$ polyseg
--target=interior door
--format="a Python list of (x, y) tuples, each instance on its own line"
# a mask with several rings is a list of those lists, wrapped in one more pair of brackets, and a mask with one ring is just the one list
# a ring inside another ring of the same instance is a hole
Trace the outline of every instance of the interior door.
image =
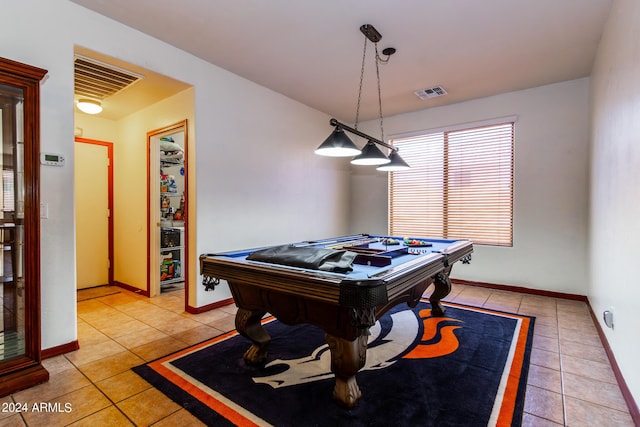
[(147, 132), (148, 148), (148, 289), (150, 297), (157, 296), (162, 292), (184, 287), (186, 297), (188, 293), (188, 259), (187, 164), (187, 124), (186, 120), (169, 126)]
[(111, 163), (110, 154), (111, 144), (94, 141), (76, 139), (75, 148), (76, 222), (76, 244), (77, 288), (81, 289), (108, 284), (112, 283), (110, 225), (111, 207), (109, 202), (110, 186), (110, 171)]

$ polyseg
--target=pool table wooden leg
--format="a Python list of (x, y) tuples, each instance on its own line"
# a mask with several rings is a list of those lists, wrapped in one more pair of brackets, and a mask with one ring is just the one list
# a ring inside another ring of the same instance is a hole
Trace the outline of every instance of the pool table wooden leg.
[(356, 406), (362, 394), (356, 381), (356, 373), (365, 365), (367, 346), (367, 335), (360, 336), (353, 341), (349, 341), (341, 338), (336, 337), (327, 333), (325, 337), (331, 352), (331, 370), (335, 375), (336, 381), (333, 393), (333, 398), (341, 405), (347, 408), (351, 408)]
[(246, 338), (252, 341), (252, 345), (245, 353), (243, 357), (246, 363), (250, 365), (262, 365), (266, 360), (267, 352), (267, 348), (271, 340), (270, 335), (266, 332), (261, 323), (261, 319), (265, 315), (266, 311), (248, 310), (239, 307), (236, 314), (235, 322), (236, 328), (239, 333)]
[(440, 302), (442, 298), (445, 298), (451, 291), (451, 282), (449, 276), (451, 269), (450, 265), (448, 268), (441, 272), (436, 275), (434, 282), (435, 288), (433, 292), (429, 298), (432, 308), (432, 315), (438, 317), (444, 317), (445, 309)]

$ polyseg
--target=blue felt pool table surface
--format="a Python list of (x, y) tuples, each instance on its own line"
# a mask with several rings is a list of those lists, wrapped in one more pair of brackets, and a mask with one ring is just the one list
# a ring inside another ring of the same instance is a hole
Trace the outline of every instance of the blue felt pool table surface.
[[(377, 255), (386, 257), (387, 252), (393, 254), (389, 257), (391, 265), (379, 266), (353, 263), (353, 271), (346, 273), (335, 273), (321, 272), (324, 274), (328, 274), (356, 279), (365, 279), (374, 277), (409, 262), (416, 261), (418, 257), (424, 262), (426, 257), (437, 261), (446, 255), (448, 248), (459, 242), (466, 242), (466, 240), (460, 240), (433, 238), (403, 237), (380, 235), (354, 235), (331, 239), (298, 242), (290, 244), (291, 246), (302, 247), (330, 248), (353, 242), (355, 243), (354, 249), (365, 247), (369, 249), (383, 251)], [(252, 253), (265, 248), (257, 248), (219, 253), (211, 256), (227, 257), (244, 261)], [(414, 241), (425, 242), (425, 245), (408, 245), (404, 241)], [(399, 244), (385, 244), (386, 239), (396, 240)], [(301, 270), (309, 270), (303, 268), (286, 266), (286, 268)], [(362, 245), (357, 243), (361, 241), (368, 241)], [(341, 249), (350, 250), (349, 245)], [(259, 261), (247, 261), (253, 263), (262, 263)], [(407, 252), (399, 254), (393, 252)], [(271, 264), (263, 263), (270, 266)]]

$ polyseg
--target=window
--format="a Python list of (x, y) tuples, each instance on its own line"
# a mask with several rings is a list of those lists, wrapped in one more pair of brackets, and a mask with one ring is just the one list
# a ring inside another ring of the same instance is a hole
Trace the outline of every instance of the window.
[(412, 169), (389, 173), (389, 230), (391, 235), (404, 236), (437, 236), (450, 239), (467, 238), (478, 244), (512, 246), (513, 229), (513, 179), (514, 119), (470, 127), (434, 131), (407, 137), (392, 139), (393, 145), (399, 148), (402, 157)]

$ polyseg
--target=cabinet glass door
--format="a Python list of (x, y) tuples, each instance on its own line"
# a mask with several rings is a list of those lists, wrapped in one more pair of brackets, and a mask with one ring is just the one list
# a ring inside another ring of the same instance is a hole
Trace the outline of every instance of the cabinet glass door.
[(0, 362), (18, 358), (25, 354), (24, 289), (24, 272), (23, 268), (24, 250), (24, 200), (23, 115), (23, 93), (22, 89), (0, 84), (0, 163), (2, 190), (0, 194), (0, 314)]
[(39, 94), (40, 82), (46, 74), (45, 70), (0, 57), (0, 299), (0, 397), (45, 381), (50, 377), (41, 364), (40, 321), (40, 246), (39, 201)]

